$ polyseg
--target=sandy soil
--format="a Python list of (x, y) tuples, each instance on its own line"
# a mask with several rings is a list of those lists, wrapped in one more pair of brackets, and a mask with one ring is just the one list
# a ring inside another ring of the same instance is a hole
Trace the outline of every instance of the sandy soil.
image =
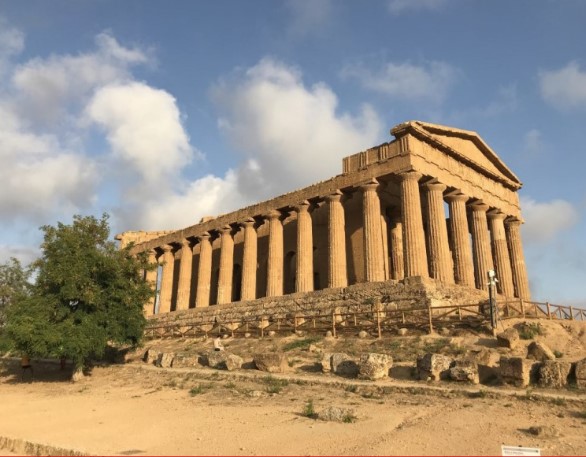
[[(68, 373), (60, 371), (57, 364), (35, 362), (35, 382), (21, 382), (17, 360), (3, 359), (0, 368), (0, 436), (98, 455), (499, 455), (503, 444), (541, 448), (542, 455), (586, 455), (586, 393), (569, 390), (547, 392), (540, 389), (529, 391), (484, 386), (464, 387), (450, 383), (428, 383), (393, 379), (373, 383), (296, 370), (286, 375), (268, 376), (255, 370), (244, 370), (232, 373), (205, 368), (187, 369), (161, 369), (136, 361), (127, 364), (96, 367), (90, 376), (76, 384), (67, 381)], [(349, 423), (325, 422), (302, 415), (310, 399), (318, 413), (331, 405), (351, 409), (356, 421)], [(534, 436), (527, 431), (532, 426), (549, 426), (557, 436)], [(580, 346), (579, 339), (558, 337), (566, 349)], [(16, 455), (4, 447), (0, 455)]]

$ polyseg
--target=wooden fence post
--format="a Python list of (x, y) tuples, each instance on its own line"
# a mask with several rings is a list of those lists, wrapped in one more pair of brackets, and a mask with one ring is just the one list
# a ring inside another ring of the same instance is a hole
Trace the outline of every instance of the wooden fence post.
[(433, 333), (432, 313), (432, 310), (431, 306), (428, 306), (428, 310), (429, 324), (429, 332), (430, 334)]
[(569, 306), (570, 314), (570, 320), (574, 320), (574, 317), (573, 306)]
[(381, 328), (381, 320), (380, 313), (381, 303), (377, 303), (377, 322), (378, 334), (378, 338), (380, 339), (382, 335)]
[(526, 314), (524, 301), (521, 297), (520, 301), (520, 305), (523, 318), (527, 317), (526, 316)]
[(336, 336), (336, 321), (335, 323), (336, 313), (334, 309), (332, 312), (332, 332), (334, 339)]
[(549, 302), (546, 302), (547, 310), (548, 319), (550, 320), (552, 319), (551, 315), (551, 311)]

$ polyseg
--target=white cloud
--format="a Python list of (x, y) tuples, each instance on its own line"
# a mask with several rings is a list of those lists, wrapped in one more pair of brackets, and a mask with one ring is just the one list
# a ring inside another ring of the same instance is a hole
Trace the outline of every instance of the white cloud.
[(194, 150), (190, 145), (188, 136), (181, 123), (180, 112), (176, 105), (176, 100), (166, 91), (153, 88), (143, 83), (131, 82), (132, 83), (109, 85), (99, 89), (86, 107), (86, 114), (90, 120), (103, 127), (107, 134), (107, 139), (115, 156), (121, 159), (135, 170), (152, 185), (161, 184), (161, 180), (175, 174), (194, 158)]
[(529, 244), (532, 243), (536, 244), (550, 241), (556, 237), (559, 233), (569, 229), (577, 223), (579, 219), (579, 214), (572, 204), (564, 200), (558, 199), (547, 202), (539, 202), (527, 197), (521, 197), (521, 205), (525, 222), (523, 226), (523, 233), (524, 241)]
[(563, 110), (569, 109), (582, 108), (586, 108), (586, 71), (581, 71), (579, 64), (575, 61), (571, 61), (568, 65), (558, 70), (548, 71), (543, 71), (539, 73), (539, 79), (541, 94), (545, 101), (556, 108)]
[(444, 62), (431, 61), (418, 66), (408, 62), (398, 63), (390, 62), (377, 70), (373, 70), (362, 64), (349, 65), (344, 68), (341, 74), (343, 78), (352, 78), (358, 80), (364, 88), (396, 98), (411, 100), (425, 100), (439, 102), (445, 99), (450, 88), (457, 80), (459, 71), (455, 68)]
[(447, 0), (389, 0), (388, 4), (388, 8), (391, 13), (397, 15), (411, 11), (434, 11), (438, 10), (447, 4)]
[(96, 89), (104, 85), (131, 79), (130, 66), (149, 62), (147, 54), (138, 49), (131, 49), (120, 46), (114, 37), (107, 33), (100, 33), (95, 39), (97, 49), (93, 52), (76, 55), (53, 55), (47, 58), (34, 58), (16, 68), (12, 80), (17, 92), (17, 106), (21, 115), (34, 122), (57, 124), (70, 113), (69, 103), (80, 104)]
[[(370, 106), (364, 105), (357, 116), (337, 112), (338, 98), (326, 84), (319, 83), (307, 88), (303, 83), (300, 71), (275, 60), (266, 58), (231, 81), (218, 84), (212, 93), (222, 114), (219, 121), (220, 129), (231, 141), (235, 148), (244, 154), (258, 170), (252, 174), (264, 176), (266, 187), (263, 191), (271, 194), (290, 190), (331, 176), (341, 170), (341, 160), (344, 156), (372, 146), (381, 132), (381, 121)], [(253, 171), (254, 167), (248, 169), (242, 176)]]
[(21, 53), (24, 48), (24, 33), (18, 29), (12, 26), (4, 19), (0, 16), (0, 60)]
[(327, 24), (331, 17), (333, 12), (333, 0), (313, 0), (309, 1), (289, 0), (284, 4), (292, 14), (292, 20), (289, 31), (296, 35), (303, 35), (321, 30), (322, 27)]
[(524, 150), (527, 154), (532, 155), (536, 155), (542, 152), (544, 147), (543, 143), (542, 134), (540, 130), (536, 129), (531, 129), (525, 134), (524, 139)]

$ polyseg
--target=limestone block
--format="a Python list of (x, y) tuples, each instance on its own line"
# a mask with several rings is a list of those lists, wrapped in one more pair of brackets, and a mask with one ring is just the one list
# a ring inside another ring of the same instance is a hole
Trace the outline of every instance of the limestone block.
[(452, 359), (444, 355), (440, 354), (426, 353), (425, 355), (417, 359), (417, 370), (419, 379), (424, 380), (428, 380), (428, 379), (436, 381), (442, 379), (446, 379), (449, 375), (449, 369), (452, 363)]
[(349, 409), (331, 406), (318, 413), (318, 419), (325, 421), (343, 422), (356, 417), (353, 409)]
[(344, 353), (334, 353), (331, 357), (331, 370), (337, 375), (349, 377), (354, 377), (358, 374), (359, 368), (358, 364), (348, 355)]
[(576, 362), (575, 368), (576, 382), (576, 383), (579, 388), (586, 388), (586, 358)]
[(528, 347), (527, 355), (526, 359), (533, 359), (538, 361), (555, 360), (556, 358), (554, 354), (549, 347), (542, 343), (535, 341), (533, 341)]
[(516, 348), (519, 342), (520, 338), (517, 329), (511, 327), (503, 332), (497, 335), (497, 342), (499, 347), (503, 347), (512, 349)]
[(408, 329), (406, 328), (399, 328), (398, 331), (398, 335), (400, 336), (404, 336), (408, 333)]
[(143, 357), (144, 362), (145, 362), (149, 364), (155, 364), (158, 359), (160, 352), (154, 349), (150, 348), (145, 352), (145, 353)]
[(358, 335), (359, 338), (363, 339), (368, 337), (368, 333), (365, 331), (363, 330), (359, 332)]
[(487, 348), (483, 348), (479, 351), (470, 353), (466, 358), (466, 359), (476, 363), (478, 368), (479, 379), (480, 383), (488, 383), (498, 378), (499, 372), (498, 368), (500, 359), (500, 354), (495, 350)]
[(370, 353), (366, 354), (362, 354), (360, 358), (359, 369), (359, 379), (376, 380), (388, 377), (388, 373), (392, 366), (393, 360), (391, 356), (386, 354)]
[(540, 366), (539, 373), (539, 386), (544, 387), (561, 388), (567, 385), (569, 376), (571, 369), (571, 363), (569, 362), (547, 360)]
[(156, 366), (163, 368), (167, 368), (171, 367), (175, 354), (173, 353), (160, 353), (158, 357), (156, 362)]
[(182, 368), (198, 366), (199, 365), (197, 356), (190, 355), (184, 354), (176, 354), (171, 364), (171, 368)]
[(502, 357), (500, 360), (500, 368), (499, 372), (502, 382), (514, 385), (517, 387), (525, 387), (529, 385), (531, 378), (531, 371), (534, 363), (519, 357)]
[(475, 362), (471, 361), (461, 360), (463, 361), (456, 361), (453, 366), (449, 369), (449, 375), (451, 380), (461, 382), (468, 382), (473, 384), (477, 384), (480, 382), (478, 366)]
[(288, 370), (288, 359), (286, 355), (282, 353), (271, 352), (269, 353), (263, 353), (254, 355), (253, 359), (254, 363), (258, 370), (271, 373), (282, 373)]
[(332, 354), (330, 353), (323, 353), (322, 356), (320, 363), (321, 363), (321, 371), (324, 373), (330, 373), (332, 370), (332, 363), (331, 358), (332, 360)]
[(241, 369), (243, 363), (243, 359), (241, 357), (234, 354), (228, 353), (226, 356), (225, 362), (225, 366), (228, 371), (233, 371)]
[(225, 364), (228, 353), (225, 351), (209, 351), (207, 354), (207, 363), (209, 367), (219, 369), (225, 369)]

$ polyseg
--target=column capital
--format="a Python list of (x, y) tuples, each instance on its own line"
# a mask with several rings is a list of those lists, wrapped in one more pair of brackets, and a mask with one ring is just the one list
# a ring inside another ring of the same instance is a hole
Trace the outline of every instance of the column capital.
[(487, 212), (487, 217), (492, 220), (504, 220), (508, 216), (496, 208)]
[(189, 248), (191, 244), (189, 240), (187, 238), (183, 238), (180, 242), (181, 246)]
[(200, 242), (204, 242), (202, 241), (208, 240), (211, 238), (211, 234), (208, 232), (204, 232), (203, 234), (199, 235), (196, 237), (199, 241)]
[(270, 220), (276, 219), (281, 217), (282, 215), (281, 211), (274, 209), (272, 209), (266, 213), (264, 217)]
[(371, 180), (365, 183), (358, 186), (363, 192), (371, 192), (376, 191), (376, 190), (379, 186), (379, 182), (377, 179), (373, 178)]
[(173, 247), (172, 245), (168, 244), (161, 246), (161, 248), (165, 253), (170, 252), (172, 251)]
[(306, 200), (304, 200), (304, 201), (294, 206), (294, 208), (297, 213), (304, 212), (308, 212), (310, 206), (310, 202)]
[(256, 222), (254, 218), (250, 217), (239, 223), (240, 226), (245, 228), (247, 227), (254, 226), (254, 225)]
[(219, 230), (222, 236), (228, 234), (230, 234), (232, 230), (232, 227), (229, 225), (223, 225)]
[(338, 189), (333, 192), (334, 193), (329, 194), (324, 197), (327, 202), (333, 202), (331, 201), (338, 202), (342, 199), (343, 193)]
[(439, 191), (443, 193), (447, 187), (446, 185), (441, 183), (436, 180), (432, 180), (422, 184), (422, 188), (423, 187), (430, 191)]
[(480, 201), (467, 205), (475, 212), (487, 212), (489, 208), (490, 207), (486, 204)]
[(511, 216), (507, 218), (504, 221), (507, 226), (517, 226), (517, 227), (523, 224), (524, 222), (522, 219), (514, 216)]
[(415, 171), (410, 171), (406, 172), (400, 173), (397, 175), (404, 181), (419, 181), (423, 175), (419, 172)]
[(468, 196), (458, 192), (459, 193), (451, 193), (447, 195), (443, 196), (448, 203), (453, 202), (467, 202), (470, 198)]

